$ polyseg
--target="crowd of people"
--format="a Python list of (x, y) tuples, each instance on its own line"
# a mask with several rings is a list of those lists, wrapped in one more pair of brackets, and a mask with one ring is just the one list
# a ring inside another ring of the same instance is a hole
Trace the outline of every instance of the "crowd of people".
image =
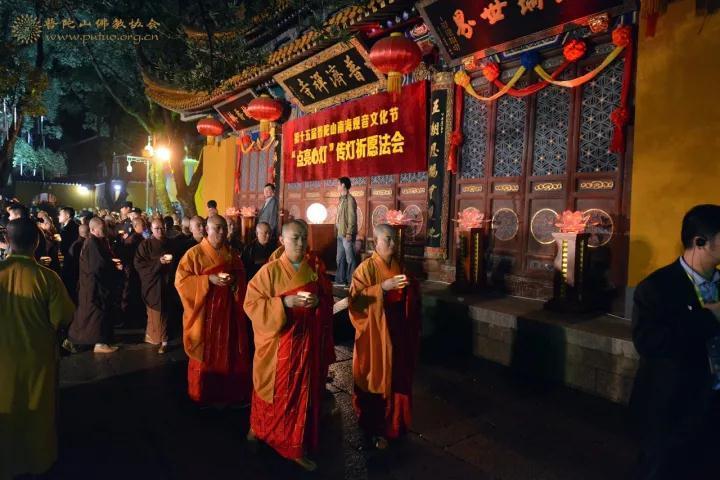
[[(88, 351), (98, 355), (112, 354), (123, 346), (115, 344), (116, 327), (145, 327), (145, 341), (164, 354), (172, 337), (180, 338), (188, 360), (188, 397), (202, 406), (249, 405), (250, 413), (249, 443), (263, 442), (308, 471), (317, 467), (310, 457), (318, 445), (320, 416), (330, 366), (335, 360), (333, 329), (333, 288), (323, 261), (308, 249), (308, 224), (294, 219), (277, 228), (277, 204), (273, 205), (274, 186), (269, 186), (252, 239), (242, 238), (236, 221), (218, 215), (216, 202), (208, 202), (207, 217), (149, 216), (126, 201), (117, 214), (106, 211), (77, 216), (71, 207), (61, 207), (56, 220), (42, 210), (33, 214), (19, 202), (8, 205), (3, 237), (4, 260), (0, 262), (0, 314), (0, 383), (10, 386), (0, 393), (0, 413), (8, 413), (11, 420), (0, 432), (0, 479), (23, 473), (37, 474), (48, 470), (58, 454), (54, 420), (56, 404), (58, 345), (72, 354)], [(375, 253), (354, 270), (349, 286), (349, 314), (356, 331), (353, 372), (356, 385), (353, 403), (371, 444), (382, 449), (407, 430), (411, 420), (411, 388), (419, 337), (419, 298), (418, 283), (405, 274), (395, 258), (394, 230), (386, 224), (375, 228)], [(353, 240), (357, 228), (347, 222), (337, 244)], [(338, 188), (350, 189), (342, 180)]]
[[(207, 217), (148, 216), (126, 201), (118, 214), (102, 211), (77, 217), (72, 207), (61, 207), (56, 220), (43, 210), (33, 213), (16, 201), (7, 207), (0, 235), (0, 386), (0, 480), (24, 473), (43, 473), (57, 458), (55, 423), (58, 345), (73, 353), (89, 350), (99, 355), (116, 353), (115, 326), (145, 327), (145, 341), (164, 354), (172, 337), (180, 338), (188, 360), (188, 397), (204, 406), (250, 405), (249, 443), (263, 442), (308, 471), (317, 468), (310, 456), (318, 445), (325, 385), (335, 356), (333, 329), (334, 296), (326, 267), (316, 253), (308, 250), (308, 224), (296, 218), (277, 228), (277, 204), (273, 205), (274, 187), (270, 186), (252, 239), (242, 237), (235, 221), (218, 215), (216, 202), (208, 202)], [(640, 359), (630, 405), (643, 440), (636, 478), (711, 478), (720, 422), (720, 214), (719, 205), (698, 205), (686, 213), (681, 228), (682, 255), (638, 284), (634, 296), (632, 338)], [(412, 384), (418, 350), (420, 325), (420, 297), (418, 284), (397, 261), (394, 228), (382, 223), (373, 228), (373, 253), (357, 265), (353, 245), (357, 231), (355, 207), (348, 178), (338, 182), (340, 197), (336, 222), (338, 262), (335, 287), (348, 287), (347, 308), (355, 333), (353, 356), (353, 407), (372, 447), (381, 449), (408, 430), (412, 417)]]

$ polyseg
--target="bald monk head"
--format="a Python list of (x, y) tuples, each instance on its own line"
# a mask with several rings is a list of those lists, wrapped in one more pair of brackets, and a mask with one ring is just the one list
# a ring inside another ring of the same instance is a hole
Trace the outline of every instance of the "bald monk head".
[(216, 249), (219, 249), (226, 244), (227, 240), (228, 227), (225, 218), (219, 215), (211, 215), (207, 221), (207, 238), (212, 247)]
[(151, 232), (154, 239), (160, 240), (164, 240), (165, 236), (166, 227), (165, 222), (161, 219), (153, 219), (151, 226)]
[(284, 255), (287, 256), (290, 261), (296, 263), (301, 261), (304, 257), (307, 250), (307, 228), (304, 223), (294, 220), (283, 225), (281, 241), (284, 248)]
[(106, 236), (107, 226), (105, 222), (100, 218), (94, 217), (89, 220), (89, 227), (90, 233), (94, 236), (98, 238), (103, 238)]
[(205, 223), (202, 217), (195, 215), (190, 220), (190, 231), (192, 235), (196, 242), (200, 243), (205, 235)]
[(11, 220), (7, 225), (7, 239), (10, 247), (14, 254), (32, 256), (39, 243), (39, 231), (35, 222), (25, 217), (22, 217)]
[(89, 234), (89, 226), (86, 224), (81, 224), (78, 229), (79, 233), (79, 236), (83, 238), (87, 238)]
[(378, 254), (385, 262), (390, 263), (392, 257), (395, 252), (395, 233), (393, 228), (387, 224), (378, 224), (374, 229), (373, 235), (375, 243), (375, 250)]
[(188, 236), (191, 235), (190, 226), (190, 218), (186, 216), (185, 215), (182, 219), (181, 224), (181, 229), (183, 234)]
[(266, 222), (259, 222), (256, 227), (256, 236), (259, 244), (264, 246), (268, 244), (270, 240), (271, 234), (271, 226)]
[(142, 234), (144, 231), (145, 227), (145, 223), (143, 219), (139, 217), (138, 217), (133, 220), (132, 221), (132, 227), (134, 232), (138, 234)]

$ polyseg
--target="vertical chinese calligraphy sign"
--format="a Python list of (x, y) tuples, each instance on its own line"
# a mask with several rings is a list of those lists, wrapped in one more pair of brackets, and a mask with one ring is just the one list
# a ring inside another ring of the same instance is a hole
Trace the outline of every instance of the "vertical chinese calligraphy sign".
[(377, 92), (385, 88), (386, 81), (382, 73), (370, 63), (367, 51), (357, 39), (354, 38), (347, 42), (341, 42), (274, 76), (275, 80), (284, 90), (289, 98), (299, 105), (303, 112), (309, 113), (368, 94)]
[(228, 125), (235, 131), (238, 132), (244, 129), (258, 125), (259, 122), (249, 117), (244, 113), (242, 108), (247, 106), (255, 97), (254, 93), (249, 89), (232, 96), (215, 105), (214, 108)]
[(416, 5), (435, 38), (440, 39), (440, 49), (447, 62), (453, 66), (458, 65), (467, 57), (474, 54), (476, 58), (481, 58), (512, 48), (523, 45), (585, 25), (589, 17), (601, 12), (607, 11), (613, 15), (634, 9), (635, 2), (630, 0), (430, 0), (422, 0)]
[(433, 79), (430, 100), (428, 154), (428, 222), (427, 247), (446, 253), (447, 244), (449, 205), (449, 176), (446, 171), (446, 160), (449, 152), (450, 138), (453, 122), (453, 83), (452, 74), (447, 72), (436, 73)]
[(284, 182), (295, 182), (336, 178), (343, 176), (353, 177), (360, 176), (387, 175), (426, 170), (427, 134), (427, 81), (420, 81), (404, 87), (401, 95), (394, 102), (392, 94), (384, 92), (353, 101), (287, 122), (283, 126), (283, 144), (282, 155)]

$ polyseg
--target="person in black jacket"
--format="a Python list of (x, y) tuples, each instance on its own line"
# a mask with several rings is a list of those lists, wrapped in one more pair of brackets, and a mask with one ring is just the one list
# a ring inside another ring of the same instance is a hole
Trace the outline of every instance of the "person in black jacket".
[(641, 358), (630, 402), (642, 440), (641, 456), (636, 478), (649, 479), (692, 479), (719, 478), (720, 474), (712, 461), (720, 443), (720, 399), (708, 359), (707, 342), (720, 334), (720, 305), (718, 294), (720, 255), (720, 205), (700, 205), (691, 209), (683, 219), (681, 237), (685, 252), (676, 261), (654, 272), (642, 281), (635, 290), (632, 319), (633, 342)]
[(74, 221), (75, 212), (72, 207), (65, 206), (60, 208), (58, 216), (60, 227), (60, 252), (64, 259), (62, 264), (61, 275), (62, 280), (71, 296), (76, 287), (72, 282), (77, 282), (76, 273), (73, 269), (72, 262), (68, 261), (70, 253), (70, 247), (78, 240), (79, 236), (78, 224)]

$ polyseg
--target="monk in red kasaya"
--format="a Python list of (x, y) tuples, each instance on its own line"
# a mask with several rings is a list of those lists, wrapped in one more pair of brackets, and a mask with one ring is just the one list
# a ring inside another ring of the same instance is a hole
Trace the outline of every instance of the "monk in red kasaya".
[(315, 266), (308, 262), (306, 255), (307, 243), (307, 229), (301, 222), (291, 221), (282, 227), (283, 255), (277, 260), (263, 266), (248, 284), (244, 307), (252, 323), (255, 343), (255, 353), (253, 367), (253, 383), (254, 389), (251, 408), (249, 440), (259, 439), (269, 445), (284, 457), (294, 461), (307, 470), (314, 470), (317, 466), (307, 455), (317, 448), (319, 436), (319, 415), (327, 368), (326, 350), (328, 326), (332, 320), (332, 294), (327, 281), (322, 281)]
[(370, 438), (375, 447), (381, 449), (387, 448), (389, 439), (395, 439), (408, 430), (411, 424), (412, 384), (418, 351), (421, 320), (419, 287), (416, 281), (403, 273), (402, 267), (394, 256), (395, 250), (394, 229), (386, 224), (380, 224), (374, 230), (375, 250), (371, 257), (362, 262), (354, 272), (350, 288), (349, 315), (356, 332), (353, 359), (353, 372), (354, 384), (353, 405), (358, 417), (360, 426)]
[(214, 215), (207, 219), (207, 237), (187, 251), (179, 263), (175, 279), (175, 286), (183, 304), (183, 345), (189, 357), (188, 372), (188, 392), (191, 399), (202, 404), (224, 405), (245, 403), (249, 400), (251, 388), (251, 363), (249, 347), (247, 318), (242, 307), (246, 289), (244, 268), (239, 253), (227, 245), (227, 222), (222, 216)]

